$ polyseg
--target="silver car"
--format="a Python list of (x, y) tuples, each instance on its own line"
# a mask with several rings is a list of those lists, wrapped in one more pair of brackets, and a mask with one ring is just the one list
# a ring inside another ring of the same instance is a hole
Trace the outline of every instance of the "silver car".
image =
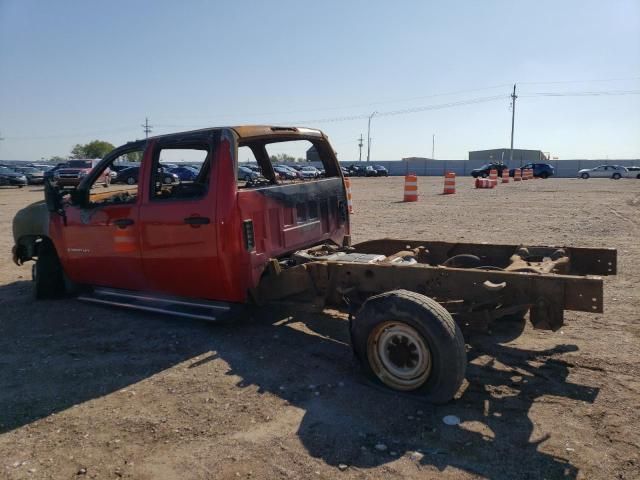
[(582, 169), (578, 171), (578, 176), (584, 179), (592, 178), (611, 178), (613, 179), (628, 178), (630, 175), (628, 171), (625, 167), (617, 165), (601, 165), (594, 168), (588, 169)]

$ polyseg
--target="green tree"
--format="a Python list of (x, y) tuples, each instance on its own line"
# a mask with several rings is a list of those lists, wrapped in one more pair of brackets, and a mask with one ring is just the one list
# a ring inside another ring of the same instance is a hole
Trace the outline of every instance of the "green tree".
[(86, 144), (77, 144), (71, 149), (71, 158), (102, 158), (109, 152), (115, 148), (115, 146), (108, 142), (99, 140), (95, 140)]
[(58, 163), (62, 163), (66, 161), (67, 159), (63, 157), (59, 156), (53, 156), (48, 160), (49, 162)]
[(141, 162), (142, 160), (143, 155), (143, 151), (133, 151), (135, 152), (130, 152), (125, 155), (126, 159), (126, 161), (131, 162)]

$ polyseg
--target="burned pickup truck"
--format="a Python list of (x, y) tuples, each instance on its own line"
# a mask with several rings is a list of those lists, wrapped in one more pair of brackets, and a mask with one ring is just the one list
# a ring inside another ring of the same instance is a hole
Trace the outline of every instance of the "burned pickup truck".
[[(232, 317), (241, 306), (298, 303), (340, 308), (349, 313), (352, 346), (367, 375), (390, 388), (415, 394), (431, 402), (446, 402), (453, 397), (465, 377), (466, 357), (461, 325), (487, 325), (495, 321), (522, 321), (527, 312), (534, 328), (556, 330), (562, 326), (564, 309), (598, 313), (603, 311), (603, 282), (600, 276), (616, 274), (616, 250), (552, 246), (457, 243), (410, 239), (380, 239), (352, 245), (346, 193), (341, 169), (325, 134), (315, 129), (261, 126), (207, 129), (161, 136), (127, 144), (112, 151), (70, 193), (47, 183), (44, 200), (19, 211), (14, 220), (14, 261), (19, 264), (35, 259), (33, 274), (36, 298), (58, 297), (72, 292), (84, 301), (208, 320)], [(282, 147), (292, 144), (316, 149), (325, 169), (325, 178), (294, 181), (281, 181), (270, 160)], [(138, 184), (94, 188), (110, 165), (132, 154), (142, 158)], [(168, 184), (158, 181), (157, 171), (176, 159), (187, 159), (199, 169), (193, 181)], [(250, 159), (262, 170), (258, 180), (239, 181), (237, 172), (240, 160)]]

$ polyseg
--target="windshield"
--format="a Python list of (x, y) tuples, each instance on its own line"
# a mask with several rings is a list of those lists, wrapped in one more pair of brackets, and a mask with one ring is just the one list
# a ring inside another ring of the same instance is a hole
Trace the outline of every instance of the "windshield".
[(72, 160), (68, 162), (67, 166), (71, 168), (91, 168), (93, 163), (89, 160)]
[(0, 173), (6, 174), (9, 173), (16, 173), (16, 172), (8, 168), (4, 167), (0, 167)]

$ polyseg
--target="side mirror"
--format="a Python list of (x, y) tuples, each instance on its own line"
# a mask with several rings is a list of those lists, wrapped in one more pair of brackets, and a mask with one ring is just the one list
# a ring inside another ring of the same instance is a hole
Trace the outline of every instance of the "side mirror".
[(60, 193), (58, 189), (54, 186), (50, 180), (46, 180), (44, 183), (44, 190), (45, 202), (47, 206), (48, 211), (52, 212), (57, 213), (62, 209), (62, 201)]

